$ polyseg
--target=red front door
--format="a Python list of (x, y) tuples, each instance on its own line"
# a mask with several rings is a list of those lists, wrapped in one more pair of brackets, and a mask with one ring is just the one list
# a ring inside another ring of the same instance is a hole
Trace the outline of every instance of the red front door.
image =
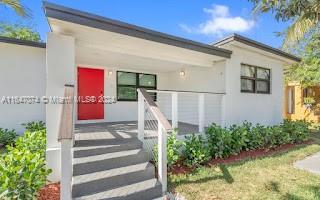
[(104, 70), (97, 69), (83, 68), (78, 67), (78, 120), (87, 120), (100, 119), (104, 119), (104, 104), (100, 101), (104, 95)]

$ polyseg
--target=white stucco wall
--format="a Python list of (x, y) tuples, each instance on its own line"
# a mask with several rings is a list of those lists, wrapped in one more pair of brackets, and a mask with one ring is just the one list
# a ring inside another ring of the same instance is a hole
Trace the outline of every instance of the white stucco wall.
[[(207, 94), (205, 94), (205, 125), (208, 125), (214, 122), (219, 124), (221, 123), (222, 103), (222, 94), (208, 94), (211, 93), (225, 93), (225, 63), (223, 62), (213, 64), (215, 65), (211, 68), (198, 68), (193, 67), (182, 69), (186, 72), (185, 77), (180, 77), (179, 71), (172, 73), (168, 73), (163, 76), (167, 78), (163, 89), (172, 90), (184, 91), (201, 92), (210, 92)], [(199, 97), (197, 93), (178, 93), (178, 117), (180, 122), (184, 122), (194, 124), (199, 124), (199, 103), (198, 99)], [(171, 119), (171, 97), (167, 94), (163, 94), (159, 95), (159, 104), (160, 108), (168, 119)]]
[[(259, 123), (267, 125), (279, 124), (282, 120), (283, 90), (283, 62), (279, 60), (269, 57), (253, 51), (231, 45), (227, 48), (233, 50), (232, 58), (226, 61), (226, 95), (224, 99), (224, 109), (223, 113), (224, 123), (227, 125), (240, 123), (246, 120), (255, 123)], [(240, 73), (241, 67), (241, 63), (244, 63), (259, 66), (271, 69), (271, 94), (241, 93)]]
[[(36, 96), (40, 97), (45, 95), (46, 76), (45, 63), (45, 59), (46, 49), (41, 48), (5, 43), (0, 43), (0, 101), (5, 96)], [(45, 121), (45, 104), (9, 104), (2, 102), (0, 104), (0, 128), (16, 129), (17, 133), (22, 134), (24, 130), (22, 123), (33, 121), (38, 121), (40, 120)]]

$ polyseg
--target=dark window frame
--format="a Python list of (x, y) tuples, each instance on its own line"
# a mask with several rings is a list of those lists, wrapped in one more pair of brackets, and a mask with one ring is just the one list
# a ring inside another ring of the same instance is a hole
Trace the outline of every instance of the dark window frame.
[[(117, 96), (117, 101), (125, 101), (136, 102), (138, 99), (137, 89), (139, 88), (143, 88), (147, 90), (156, 90), (157, 88), (157, 75), (155, 74), (141, 73), (137, 72), (121, 71), (117, 71), (116, 76), (116, 84), (117, 92), (116, 90)], [(131, 85), (121, 84), (118, 83), (118, 74), (119, 72), (126, 73), (131, 73), (136, 75), (136, 81), (135, 85)], [(136, 92), (136, 98), (134, 99), (129, 99), (123, 98), (119, 99), (118, 93), (119, 91), (119, 87), (128, 87), (135, 88)], [(140, 86), (139, 81), (139, 75), (150, 75), (155, 77), (155, 85), (154, 87)], [(156, 100), (156, 96), (155, 95), (154, 100)]]
[[(266, 94), (271, 94), (271, 69), (263, 67), (257, 66), (252, 65), (244, 63), (241, 63), (241, 68), (244, 64), (244, 66), (253, 67), (254, 69), (254, 77), (244, 76), (240, 74), (240, 89), (242, 93), (249, 93)], [(242, 90), (241, 87), (241, 80), (250, 80), (254, 82), (253, 89), (254, 90)], [(268, 79), (257, 78), (258, 74), (258, 72), (257, 74), (258, 69), (267, 70), (269, 71), (269, 75)], [(258, 91), (257, 88), (257, 84), (259, 81), (262, 82), (266, 82), (268, 85), (268, 91)], [(241, 74), (241, 71), (240, 72)]]

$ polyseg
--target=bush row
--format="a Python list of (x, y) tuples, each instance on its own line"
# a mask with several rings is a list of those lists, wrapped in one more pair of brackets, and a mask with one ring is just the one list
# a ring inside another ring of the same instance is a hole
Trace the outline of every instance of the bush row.
[(225, 158), (231, 155), (236, 155), (242, 151), (246, 151), (263, 148), (273, 148), (285, 144), (290, 144), (300, 143), (307, 140), (309, 135), (309, 129), (310, 123), (301, 120), (295, 121), (286, 120), (279, 125), (272, 126), (254, 125), (252, 123), (246, 122), (240, 125), (234, 125), (225, 128), (215, 124), (213, 124), (206, 129), (205, 137), (193, 134), (189, 136), (186, 136), (186, 140), (182, 142), (177, 140), (175, 132), (169, 136), (167, 145), (168, 153), (167, 155), (169, 168), (173, 166), (178, 160), (183, 161), (184, 165), (191, 166), (198, 165), (207, 161), (212, 158)]
[(11, 145), (7, 145), (7, 153), (1, 156), (0, 161), (0, 199), (35, 199), (40, 188), (45, 185), (48, 174), (52, 171), (45, 168), (46, 133), (44, 126), (38, 126), (42, 123), (36, 122), (38, 123), (32, 123), (33, 125), (26, 128), (26, 132), (21, 136), (16, 139), (15, 143)]
[[(8, 145), (12, 145), (14, 144), (17, 137), (17, 134), (15, 130), (11, 130), (0, 128), (0, 144), (4, 146)], [(34, 122), (30, 122), (23, 124), (22, 124), (25, 128), (27, 131), (32, 132), (40, 130), (45, 130), (45, 123), (41, 121), (32, 121)]]

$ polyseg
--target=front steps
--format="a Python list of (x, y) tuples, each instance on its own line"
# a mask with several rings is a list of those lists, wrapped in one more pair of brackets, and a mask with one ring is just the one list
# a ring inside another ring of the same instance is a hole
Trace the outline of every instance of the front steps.
[(114, 200), (150, 200), (161, 197), (162, 191), (161, 185), (155, 178), (155, 169), (153, 165), (148, 162), (147, 154), (142, 148), (142, 143), (136, 138), (127, 138), (103, 139), (99, 140), (95, 139), (76, 140), (74, 148), (73, 169), (72, 196), (75, 199), (88, 199), (93, 200), (97, 199)]

